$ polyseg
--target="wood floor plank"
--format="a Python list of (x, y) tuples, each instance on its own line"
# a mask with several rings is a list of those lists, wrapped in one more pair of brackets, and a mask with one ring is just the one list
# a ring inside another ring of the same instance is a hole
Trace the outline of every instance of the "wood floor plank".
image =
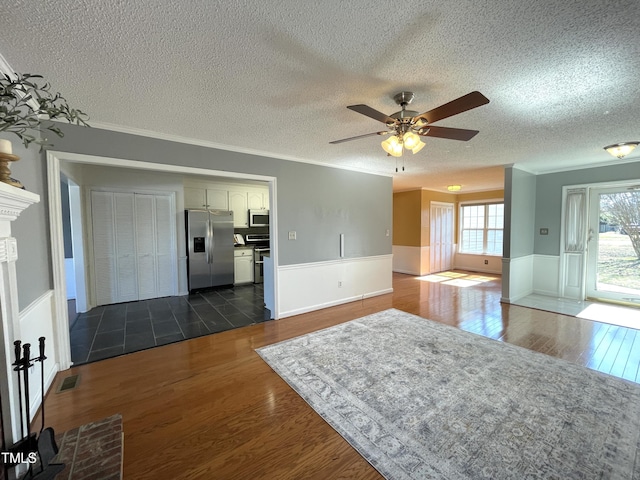
[(46, 399), (47, 424), (61, 432), (117, 413), (122, 414), (125, 435), (124, 469), (125, 479), (309, 479), (381, 479), (380, 475), (255, 353), (256, 348), (391, 308), (395, 308), (478, 334), (612, 373), (631, 380), (638, 380), (640, 360), (640, 333), (634, 330), (527, 308), (500, 303), (501, 289), (499, 276), (452, 272), (447, 279), (467, 279), (478, 283), (463, 287), (445, 282), (431, 282), (408, 275), (393, 274), (393, 293), (305, 314), (177, 343), (78, 367), (58, 374), (53, 389), (66, 376), (77, 373), (81, 377), (77, 388), (60, 394), (50, 393)]

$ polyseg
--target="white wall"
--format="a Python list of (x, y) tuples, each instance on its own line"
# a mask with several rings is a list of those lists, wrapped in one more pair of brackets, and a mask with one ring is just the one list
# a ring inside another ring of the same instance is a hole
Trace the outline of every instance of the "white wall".
[[(31, 358), (39, 356), (39, 337), (45, 337), (45, 354), (47, 358), (44, 362), (45, 393), (51, 385), (58, 370), (58, 366), (55, 361), (56, 357), (53, 323), (54, 310), (53, 305), (53, 289), (42, 295), (19, 313), (20, 331), (17, 337), (22, 341), (23, 345), (28, 342), (31, 346)], [(30, 417), (34, 417), (42, 401), (41, 378), (41, 364), (36, 362), (34, 368), (29, 369), (30, 411)]]
[(280, 318), (286, 317), (361, 299), (392, 292), (392, 255), (380, 255), (382, 256), (367, 257), (278, 267), (278, 300)]

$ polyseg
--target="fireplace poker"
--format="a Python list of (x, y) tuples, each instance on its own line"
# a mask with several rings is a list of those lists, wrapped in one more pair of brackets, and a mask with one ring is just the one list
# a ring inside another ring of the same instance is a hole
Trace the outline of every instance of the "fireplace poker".
[(18, 385), (19, 407), (20, 420), (21, 438), (25, 439), (24, 430), (23, 406), (22, 404), (22, 389), (21, 384), (22, 380), (21, 373), (22, 368), (21, 347), (21, 341), (17, 339), (14, 343), (14, 347), (15, 355), (16, 359), (14, 363), (14, 371), (16, 371), (18, 376)]
[(47, 357), (45, 355), (45, 337), (41, 336), (43, 337), (39, 337), (39, 357), (35, 360), (40, 362), (41, 366), (41, 390), (42, 394), (41, 413), (41, 426), (40, 433), (42, 433), (44, 429), (45, 421), (45, 400), (44, 391), (45, 393), (44, 384), (44, 361)]

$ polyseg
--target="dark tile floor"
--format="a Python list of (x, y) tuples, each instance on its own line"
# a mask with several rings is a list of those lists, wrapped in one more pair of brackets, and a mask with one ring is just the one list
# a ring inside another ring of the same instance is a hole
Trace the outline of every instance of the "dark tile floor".
[(263, 284), (253, 284), (224, 289), (214, 290), (183, 296), (169, 297), (96, 307), (88, 312), (79, 314), (70, 323), (71, 355), (74, 365), (82, 364), (204, 335), (220, 332), (265, 321), (271, 318), (270, 312), (263, 305)]

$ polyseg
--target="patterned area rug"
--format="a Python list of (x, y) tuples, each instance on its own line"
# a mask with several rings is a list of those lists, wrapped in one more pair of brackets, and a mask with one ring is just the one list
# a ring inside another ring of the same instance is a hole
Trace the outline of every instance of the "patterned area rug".
[(640, 386), (541, 354), (485, 338), (393, 309), (256, 350), (261, 357), (386, 478), (393, 479), (616, 479), (640, 479)]

